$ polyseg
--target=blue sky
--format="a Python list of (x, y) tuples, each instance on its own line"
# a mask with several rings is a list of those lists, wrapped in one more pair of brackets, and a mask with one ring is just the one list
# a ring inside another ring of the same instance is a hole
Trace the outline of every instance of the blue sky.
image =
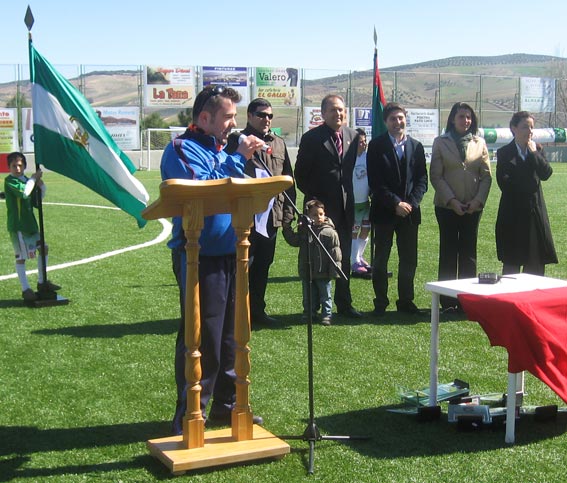
[(60, 0), (43, 1), (3, 0), (0, 9), (2, 22), (0, 64), (28, 64), (27, 31), (23, 21), (27, 5), (31, 6), (35, 19), (32, 35), (36, 47), (53, 65), (80, 64), (102, 66), (151, 64), (297, 67), (312, 69), (366, 70), (372, 68), (374, 25), (377, 30), (380, 68), (463, 55), (494, 55), (521, 53), (567, 56), (567, 0), (551, 0), (547, 2), (482, 0), (457, 3), (449, 0), (372, 0), (319, 2), (308, 0), (267, 1), (247, 0), (179, 1), (165, 2), (161, 1), (99, 0), (91, 2)]

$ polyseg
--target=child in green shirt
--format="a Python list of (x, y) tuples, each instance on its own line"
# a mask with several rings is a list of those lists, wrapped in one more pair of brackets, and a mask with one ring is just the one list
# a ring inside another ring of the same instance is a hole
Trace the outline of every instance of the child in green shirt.
[[(25, 264), (27, 259), (35, 258), (40, 244), (40, 237), (38, 225), (33, 212), (33, 208), (36, 204), (37, 196), (44, 197), (46, 188), (42, 178), (42, 171), (38, 170), (29, 178), (24, 174), (27, 164), (24, 154), (17, 152), (9, 153), (7, 160), (10, 173), (4, 180), (4, 195), (6, 200), (7, 214), (7, 227), (14, 249), (16, 261), (16, 270), (22, 289), (22, 297), (27, 302), (32, 302), (37, 299), (37, 295), (31, 288), (27, 278)], [(37, 287), (39, 291), (55, 291), (61, 288), (44, 278), (43, 257), (47, 265), (48, 248), (45, 244), (45, 257), (38, 256), (38, 282)]]

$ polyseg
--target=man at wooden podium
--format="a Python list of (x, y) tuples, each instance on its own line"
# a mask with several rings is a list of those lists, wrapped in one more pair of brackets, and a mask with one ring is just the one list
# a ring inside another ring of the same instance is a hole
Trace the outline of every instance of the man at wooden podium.
[[(234, 329), (235, 312), (236, 236), (231, 224), (231, 214), (219, 214), (206, 217), (200, 237), (199, 274), (200, 296), (202, 389), (200, 403), (204, 418), (214, 424), (230, 424), (231, 412), (235, 399), (235, 352)], [(243, 138), (236, 151), (230, 155), (223, 150), (230, 133), (236, 126), (236, 105), (241, 99), (240, 94), (232, 88), (217, 86), (207, 86), (196, 97), (193, 108), (193, 122), (184, 133), (172, 141), (164, 151), (161, 162), (162, 179), (210, 180), (231, 177), (244, 177), (244, 166), (255, 150), (262, 147), (264, 142), (252, 135)], [(185, 239), (181, 217), (174, 217), (172, 237), (168, 244), (172, 251), (172, 265), (179, 289), (181, 312), (181, 321), (176, 341), (175, 360), (175, 374), (177, 389), (177, 401), (173, 424), (173, 434), (182, 434), (182, 422), (186, 409), (185, 348), (184, 337), (185, 329), (184, 312), (186, 269)], [(262, 418), (254, 415), (254, 423), (262, 424)], [(206, 417), (206, 409), (210, 399), (212, 404)]]

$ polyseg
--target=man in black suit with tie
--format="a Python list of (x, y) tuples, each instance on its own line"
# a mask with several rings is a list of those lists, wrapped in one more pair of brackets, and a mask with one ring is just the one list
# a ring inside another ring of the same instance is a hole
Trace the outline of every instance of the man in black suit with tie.
[(389, 103), (384, 107), (383, 115), (388, 131), (369, 142), (367, 156), (367, 174), (372, 197), (370, 218), (375, 227), (374, 246), (375, 252), (372, 278), (375, 295), (374, 304), (374, 314), (379, 316), (383, 315), (389, 303), (387, 266), (393, 242), (393, 235), (396, 234), (399, 261), (398, 274), (398, 299), (396, 303), (398, 312), (417, 314), (419, 310), (414, 303), (414, 281), (417, 264), (418, 227), (421, 222), (420, 204), (427, 189), (428, 182), (424, 149), (421, 143), (406, 134), (406, 113), (404, 108), (396, 103)]
[[(301, 138), (294, 173), (297, 186), (305, 194), (305, 201), (316, 198), (324, 203), (326, 213), (332, 220), (339, 236), (341, 251), (343, 255), (341, 268), (346, 276), (350, 276), (350, 261), (352, 229), (354, 221), (354, 202), (352, 178), (358, 145), (358, 133), (346, 125), (347, 115), (343, 98), (335, 93), (324, 97), (321, 104), (321, 113), (325, 123), (305, 133)], [(338, 314), (359, 319), (363, 315), (353, 308), (349, 279), (338, 278), (336, 283), (334, 299)]]

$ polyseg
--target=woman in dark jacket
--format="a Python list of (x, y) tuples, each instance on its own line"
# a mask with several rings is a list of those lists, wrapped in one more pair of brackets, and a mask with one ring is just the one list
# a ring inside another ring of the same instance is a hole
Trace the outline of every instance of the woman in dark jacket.
[(497, 183), (502, 191), (496, 224), (496, 242), (498, 259), (503, 262), (503, 274), (519, 273), (522, 266), (523, 272), (537, 275), (544, 275), (546, 264), (557, 263), (557, 257), (551, 233), (550, 225), (540, 182), (549, 179), (553, 171), (545, 156), (541, 145), (537, 145), (532, 139), (534, 124), (534, 118), (529, 112), (521, 111), (514, 114), (510, 122), (510, 128), (514, 136), (513, 141), (497, 151), (497, 166), (496, 171)]

